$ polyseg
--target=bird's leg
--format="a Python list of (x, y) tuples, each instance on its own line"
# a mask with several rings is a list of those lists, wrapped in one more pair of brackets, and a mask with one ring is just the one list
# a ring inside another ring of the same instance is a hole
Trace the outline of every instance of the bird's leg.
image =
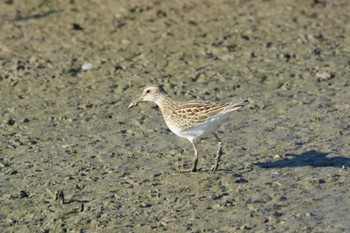
[(222, 151), (223, 145), (223, 144), (219, 137), (218, 137), (216, 133), (214, 135), (216, 138), (218, 142), (218, 148), (216, 156), (216, 160), (214, 165), (211, 169), (211, 172), (214, 173), (215, 173), (219, 166), (220, 159), (222, 154), (223, 154), (223, 149)]
[(196, 172), (197, 170), (198, 157), (198, 151), (194, 143), (194, 142), (191, 141), (191, 143), (193, 146), (194, 151), (194, 155), (192, 163), (192, 168), (190, 169), (180, 170), (181, 173)]
[(194, 156), (192, 164), (191, 172), (196, 172), (197, 170), (196, 165), (197, 167), (198, 159), (198, 152), (196, 147), (194, 143), (195, 142), (191, 142), (193, 146), (194, 152)]

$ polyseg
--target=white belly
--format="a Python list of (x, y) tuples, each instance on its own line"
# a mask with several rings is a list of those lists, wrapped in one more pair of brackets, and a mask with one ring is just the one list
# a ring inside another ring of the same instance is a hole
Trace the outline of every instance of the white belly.
[(182, 129), (173, 125), (171, 125), (167, 124), (167, 125), (171, 131), (180, 137), (185, 138), (192, 142), (194, 139), (204, 137), (215, 132), (227, 118), (229, 116), (229, 112), (221, 115), (209, 118), (207, 121), (192, 128), (186, 130), (182, 130)]

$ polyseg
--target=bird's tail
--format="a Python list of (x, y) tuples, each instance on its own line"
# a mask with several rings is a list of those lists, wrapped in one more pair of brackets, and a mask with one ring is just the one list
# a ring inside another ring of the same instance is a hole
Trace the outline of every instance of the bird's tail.
[(242, 108), (248, 104), (249, 104), (249, 98), (247, 97), (243, 98), (242, 98), (239, 100), (231, 102), (229, 106), (227, 106), (225, 112), (229, 112), (237, 110)]

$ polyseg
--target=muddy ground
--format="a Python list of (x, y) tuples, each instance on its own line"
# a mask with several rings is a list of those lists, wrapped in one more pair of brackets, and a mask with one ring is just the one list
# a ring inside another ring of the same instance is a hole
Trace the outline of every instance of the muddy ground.
[[(5, 0), (0, 2), (0, 207), (0, 232), (276, 232), (350, 232), (350, 74), (350, 2), (346, 0), (224, 1), (127, 1), (77, 1)], [(198, 145), (200, 156), (198, 173), (178, 173), (180, 169), (190, 167), (193, 151), (189, 142), (176, 136), (168, 130), (157, 107), (150, 103), (144, 103), (128, 111), (127, 105), (141, 94), (142, 88), (150, 84), (162, 84), (171, 95), (180, 100), (200, 99), (221, 102), (248, 96), (253, 100), (249, 106), (233, 114), (231, 120), (223, 125), (218, 133), (224, 143), (224, 155), (218, 172), (214, 175), (207, 172), (213, 164), (217, 145), (214, 136), (202, 140)], [(64, 199), (55, 200), (58, 191), (63, 191)]]

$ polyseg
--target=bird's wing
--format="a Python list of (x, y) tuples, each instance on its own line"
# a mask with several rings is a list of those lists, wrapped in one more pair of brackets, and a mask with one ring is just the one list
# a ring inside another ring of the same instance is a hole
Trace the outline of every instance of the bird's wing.
[(179, 102), (173, 107), (171, 111), (172, 111), (171, 118), (176, 118), (178, 122), (178, 126), (182, 126), (181, 128), (187, 129), (198, 125), (207, 121), (211, 117), (215, 116), (225, 111), (232, 103), (228, 103), (218, 104), (214, 103), (205, 101), (192, 101), (190, 102)]

